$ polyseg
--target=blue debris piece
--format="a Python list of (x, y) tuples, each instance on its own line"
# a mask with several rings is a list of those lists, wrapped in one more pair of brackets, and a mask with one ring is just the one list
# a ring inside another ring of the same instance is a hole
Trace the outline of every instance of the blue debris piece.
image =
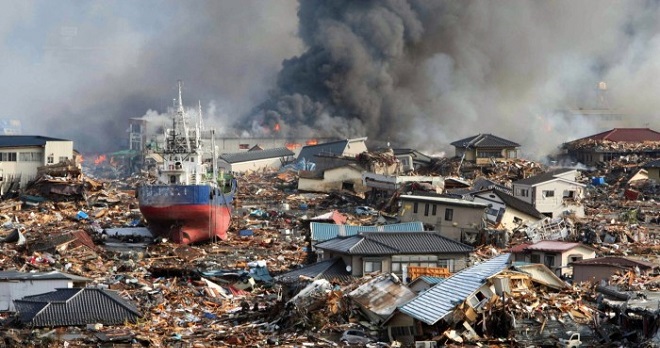
[(85, 220), (89, 218), (88, 214), (82, 211), (79, 211), (76, 216), (77, 219), (80, 220)]
[(239, 232), (239, 236), (244, 237), (250, 237), (254, 235), (254, 234), (253, 230), (249, 229), (244, 229), (246, 230), (240, 230)]

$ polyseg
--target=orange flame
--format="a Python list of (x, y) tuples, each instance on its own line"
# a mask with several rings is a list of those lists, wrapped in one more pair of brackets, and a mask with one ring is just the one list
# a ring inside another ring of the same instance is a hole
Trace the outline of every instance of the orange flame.
[(319, 142), (315, 139), (310, 139), (306, 141), (306, 145), (317, 145), (318, 143)]
[(276, 125), (275, 123), (274, 130), (275, 132), (279, 132), (280, 130), (280, 126), (278, 122)]
[(94, 164), (97, 165), (101, 164), (102, 163), (107, 159), (106, 155), (99, 155), (98, 157), (97, 155), (94, 161)]
[(302, 147), (302, 144), (298, 143), (286, 143), (285, 146), (288, 149), (292, 151), (298, 148)]

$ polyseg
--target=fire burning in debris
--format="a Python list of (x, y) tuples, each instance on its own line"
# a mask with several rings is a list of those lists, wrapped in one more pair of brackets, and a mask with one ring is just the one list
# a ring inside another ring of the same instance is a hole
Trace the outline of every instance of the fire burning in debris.
[(318, 143), (319, 142), (315, 139), (310, 139), (306, 141), (306, 145), (317, 145)]
[(292, 151), (294, 151), (294, 150), (302, 147), (302, 144), (298, 143), (286, 143), (285, 146), (288, 149)]
[(94, 161), (95, 166), (96, 165), (98, 165), (106, 161), (107, 157), (106, 155), (97, 155)]
[(280, 124), (278, 123), (276, 123), (273, 130), (276, 132), (279, 132), (280, 130)]

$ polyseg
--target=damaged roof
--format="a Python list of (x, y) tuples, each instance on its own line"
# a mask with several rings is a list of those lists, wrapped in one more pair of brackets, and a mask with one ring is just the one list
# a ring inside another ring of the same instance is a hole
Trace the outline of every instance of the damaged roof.
[(90, 282), (91, 279), (79, 276), (58, 271), (44, 272), (30, 272), (8, 271), (0, 271), (0, 281), (6, 281), (4, 280), (13, 281), (23, 281), (46, 280), (70, 280), (77, 281)]
[(380, 317), (381, 319), (385, 319), (395, 311), (397, 306), (401, 305), (414, 298), (416, 294), (406, 286), (394, 275), (387, 274), (383, 274), (360, 286), (354, 290), (348, 293), (348, 297), (369, 311)]
[(520, 144), (514, 142), (491, 134), (479, 134), (474, 136), (473, 136), (452, 142), (451, 145), (456, 147), (463, 148), (501, 148), (520, 147)]
[(345, 254), (356, 255), (383, 255), (404, 254), (423, 253), (427, 254), (434, 253), (468, 253), (473, 251), (473, 247), (450, 239), (443, 236), (436, 232), (415, 232), (399, 233), (377, 232), (362, 232), (360, 235), (346, 238), (336, 238), (317, 244), (316, 248), (333, 251)]
[(14, 301), (21, 322), (34, 327), (83, 326), (81, 325), (100, 323), (106, 325), (120, 325), (128, 321), (135, 322), (141, 315), (137, 308), (131, 303), (122, 298), (116, 291), (98, 288), (62, 288), (55, 291), (39, 295), (27, 296), (20, 300)]
[(623, 257), (611, 256), (607, 256), (603, 257), (600, 257), (572, 262), (574, 264), (584, 266), (602, 266), (602, 265), (619, 267), (626, 268), (632, 268), (637, 267), (649, 269), (660, 268), (660, 265), (645, 261), (632, 259)]
[(224, 161), (231, 164), (236, 163), (246, 162), (264, 159), (273, 158), (286, 157), (293, 156), (294, 152), (285, 147), (276, 148), (263, 150), (251, 150), (246, 152), (242, 152), (222, 154), (219, 158)]
[(523, 252), (532, 251), (540, 251), (559, 252), (563, 252), (579, 247), (583, 247), (588, 249), (595, 250), (594, 248), (584, 244), (577, 242), (569, 242), (554, 240), (543, 240), (536, 243), (530, 245), (526, 245), (521, 251)]
[(657, 132), (648, 128), (613, 128), (613, 129), (576, 140), (574, 142), (586, 140), (606, 140), (616, 142), (635, 142), (640, 143), (646, 141), (660, 141), (660, 132)]
[(368, 138), (364, 137), (363, 138), (347, 139), (330, 142), (314, 145), (308, 145), (303, 147), (300, 152), (297, 158), (298, 161), (304, 158), (305, 160), (314, 162), (317, 155), (330, 155), (339, 156), (343, 154), (346, 148), (350, 143), (355, 142), (364, 142)]
[(510, 254), (503, 254), (454, 274), (442, 282), (432, 287), (398, 309), (403, 313), (413, 318), (421, 321), (429, 325), (433, 325), (453, 311), (455, 307), (463, 302), (473, 293), (477, 290), (485, 283), (486, 279), (500, 272), (506, 268), (509, 262)]
[(341, 281), (348, 281), (353, 279), (351, 272), (346, 270), (346, 265), (341, 257), (322, 261), (310, 265), (281, 274), (273, 278), (278, 282), (287, 283), (294, 283), (305, 277), (313, 280), (320, 279), (324, 279), (330, 281), (336, 280)]
[(654, 160), (647, 163), (642, 166), (644, 168), (660, 168), (660, 159), (656, 160)]

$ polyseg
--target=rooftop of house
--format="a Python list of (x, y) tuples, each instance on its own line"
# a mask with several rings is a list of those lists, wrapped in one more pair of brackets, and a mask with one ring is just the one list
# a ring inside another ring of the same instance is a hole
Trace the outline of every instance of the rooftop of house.
[(573, 262), (573, 264), (584, 266), (599, 266), (603, 265), (619, 267), (628, 268), (638, 267), (643, 268), (652, 269), (656, 268), (660, 268), (660, 265), (650, 262), (622, 257), (612, 256), (608, 256), (604, 257), (600, 257)]
[(660, 159), (656, 160), (654, 160), (647, 163), (643, 165), (643, 168), (660, 168)]
[(70, 280), (78, 282), (90, 282), (93, 280), (91, 279), (71, 274), (61, 272), (57, 271), (45, 272), (30, 272), (8, 271), (0, 271), (0, 281), (24, 281), (47, 280)]
[(423, 223), (420, 221), (413, 221), (415, 222), (410, 222), (382, 225), (369, 226), (361, 225), (341, 225), (329, 223), (311, 222), (310, 225), (310, 229), (311, 239), (314, 241), (324, 241), (341, 236), (347, 237), (350, 236), (355, 236), (362, 232), (420, 232), (424, 231)]
[(0, 147), (9, 147), (32, 146), (43, 146), (49, 141), (71, 141), (69, 140), (49, 137), (33, 135), (0, 135)]
[(124, 299), (116, 291), (98, 288), (61, 288), (54, 291), (37, 295), (27, 296), (20, 300), (14, 301), (21, 322), (36, 327), (79, 326), (88, 324), (99, 323), (107, 325), (118, 325), (130, 321), (134, 321), (141, 316), (139, 310), (131, 303)]
[(488, 205), (465, 200), (457, 198), (446, 197), (433, 195), (401, 195), (398, 199), (412, 201), (431, 202), (445, 204), (449, 205), (462, 206), (468, 208), (486, 209)]
[(570, 242), (551, 240), (543, 240), (533, 244), (523, 244), (518, 246), (518, 248), (515, 247), (511, 249), (511, 252), (517, 252), (536, 251), (559, 252), (564, 252), (579, 247), (584, 247), (590, 249), (594, 249), (587, 245), (581, 243), (575, 242)]
[(271, 158), (288, 157), (294, 155), (294, 152), (285, 147), (281, 147), (279, 148), (268, 149), (262, 150), (252, 150), (245, 152), (240, 152), (223, 154), (219, 156), (220, 159), (225, 161), (228, 163), (239, 163)]
[(350, 143), (357, 142), (364, 142), (368, 138), (364, 137), (363, 138), (359, 138), (339, 140), (320, 144), (312, 145), (308, 145), (303, 147), (298, 155), (297, 160), (305, 159), (305, 160), (314, 162), (317, 155), (330, 155), (339, 156), (343, 154), (346, 148)]
[(629, 142), (640, 143), (646, 141), (660, 141), (660, 132), (657, 132), (648, 128), (613, 128), (613, 129), (575, 140), (575, 141), (592, 140), (606, 140), (616, 142)]
[(533, 186), (542, 183), (550, 181), (555, 179), (562, 174), (567, 173), (572, 171), (576, 171), (576, 169), (570, 168), (560, 168), (551, 170), (544, 173), (540, 174), (514, 182), (514, 186), (516, 184), (528, 185)]
[(475, 249), (468, 245), (452, 240), (441, 235), (437, 232), (410, 232), (402, 233), (380, 232), (363, 232), (358, 235), (350, 237), (339, 237), (317, 244), (315, 248), (351, 255), (385, 255), (406, 254), (423, 253), (427, 254), (448, 253), (467, 253), (471, 252)]
[(433, 325), (452, 312), (456, 306), (464, 301), (484, 284), (486, 279), (502, 271), (508, 266), (509, 262), (510, 254), (502, 254), (479, 264), (472, 266), (452, 275), (429, 289), (399, 308), (401, 312), (411, 317), (421, 321), (429, 325)]
[(274, 278), (277, 282), (286, 283), (294, 283), (306, 278), (315, 280), (318, 279), (324, 279), (330, 281), (336, 280), (339, 281), (347, 281), (352, 279), (351, 272), (347, 271), (347, 267), (342, 258), (334, 258), (312, 264), (275, 276)]
[(494, 189), (491, 191), (500, 198), (508, 208), (512, 208), (530, 216), (542, 219), (546, 217), (536, 209), (533, 205), (523, 201), (511, 195), (496, 189)]
[(520, 147), (521, 145), (512, 141), (490, 134), (477, 134), (477, 135), (469, 137), (459, 140), (452, 142), (451, 145), (458, 148), (503, 148)]

